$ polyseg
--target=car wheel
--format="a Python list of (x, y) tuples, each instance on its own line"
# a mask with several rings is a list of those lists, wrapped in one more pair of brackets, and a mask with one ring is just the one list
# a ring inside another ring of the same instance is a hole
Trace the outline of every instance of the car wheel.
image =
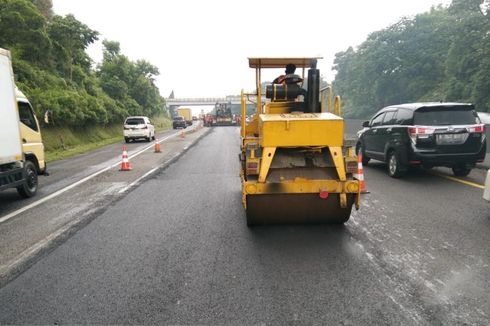
[(365, 150), (364, 147), (361, 142), (358, 142), (356, 145), (356, 153), (357, 155), (360, 151), (362, 155), (362, 162), (363, 166), (367, 165), (370, 160), (370, 158), (365, 154)]
[(26, 182), (22, 185), (18, 187), (17, 186), (17, 190), (20, 195), (25, 198), (29, 198), (33, 196), (34, 196), (37, 191), (38, 185), (38, 180), (36, 168), (35, 164), (30, 161), (26, 161), (25, 166), (25, 170)]
[(459, 176), (463, 177), (468, 175), (470, 173), (471, 169), (472, 168), (469, 168), (464, 165), (460, 165), (458, 166), (454, 166), (452, 169), (453, 173), (455, 176)]
[(406, 169), (405, 168), (402, 164), (398, 154), (394, 151), (390, 151), (388, 155), (388, 172), (389, 176), (394, 178), (398, 178), (402, 176), (406, 173)]
[(152, 140), (154, 141), (156, 138), (154, 133), (153, 132)]
[(130, 142), (130, 139), (126, 137), (125, 138), (125, 142), (128, 143)]

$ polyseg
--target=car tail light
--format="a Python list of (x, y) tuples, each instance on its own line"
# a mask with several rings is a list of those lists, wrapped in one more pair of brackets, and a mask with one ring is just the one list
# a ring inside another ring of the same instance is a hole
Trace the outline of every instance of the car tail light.
[(426, 135), (435, 133), (434, 132), (435, 128), (427, 127), (416, 127), (416, 132), (418, 135), (422, 135), (426, 134)]
[(408, 130), (409, 135), (413, 143), (416, 143), (417, 128), (415, 127), (409, 127)]
[(419, 139), (425, 139), (429, 138), (429, 136), (433, 134), (435, 130), (435, 128), (429, 127), (419, 127), (413, 126), (415, 127), (409, 127), (408, 130), (411, 139), (414, 144), (416, 144), (418, 138)]
[(486, 131), (486, 127), (485, 124), (478, 124), (480, 125), (476, 125), (468, 127), (467, 126), (467, 131), (470, 133), (484, 133)]
[(130, 128), (126, 126), (124, 126), (124, 130), (130, 130)]
[(141, 128), (142, 129), (148, 129), (148, 126), (146, 125)]

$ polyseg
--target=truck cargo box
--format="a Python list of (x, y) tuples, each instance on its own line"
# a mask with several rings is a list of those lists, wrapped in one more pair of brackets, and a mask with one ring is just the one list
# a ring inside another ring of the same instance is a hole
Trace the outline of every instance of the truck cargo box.
[(0, 164), (11, 163), (22, 160), (22, 148), (19, 123), (19, 119), (15, 94), (15, 86), (9, 50), (0, 49), (0, 118)]

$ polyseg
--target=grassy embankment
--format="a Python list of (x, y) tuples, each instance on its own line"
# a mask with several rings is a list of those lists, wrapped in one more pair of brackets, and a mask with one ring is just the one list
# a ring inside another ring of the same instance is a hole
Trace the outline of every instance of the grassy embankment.
[[(46, 159), (48, 163), (69, 157), (95, 149), (106, 145), (123, 141), (123, 132), (121, 124), (106, 126), (98, 126), (88, 127), (77, 130), (72, 130), (64, 127), (44, 128), (42, 131), (43, 140), (45, 148)], [(158, 116), (151, 119), (157, 131), (162, 131), (171, 127), (171, 120), (162, 116)]]

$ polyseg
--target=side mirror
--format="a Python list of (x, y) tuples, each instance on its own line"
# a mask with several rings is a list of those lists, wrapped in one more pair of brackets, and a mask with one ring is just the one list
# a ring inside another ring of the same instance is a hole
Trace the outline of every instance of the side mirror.
[(365, 121), (362, 123), (362, 127), (366, 128), (369, 127), (369, 121)]

